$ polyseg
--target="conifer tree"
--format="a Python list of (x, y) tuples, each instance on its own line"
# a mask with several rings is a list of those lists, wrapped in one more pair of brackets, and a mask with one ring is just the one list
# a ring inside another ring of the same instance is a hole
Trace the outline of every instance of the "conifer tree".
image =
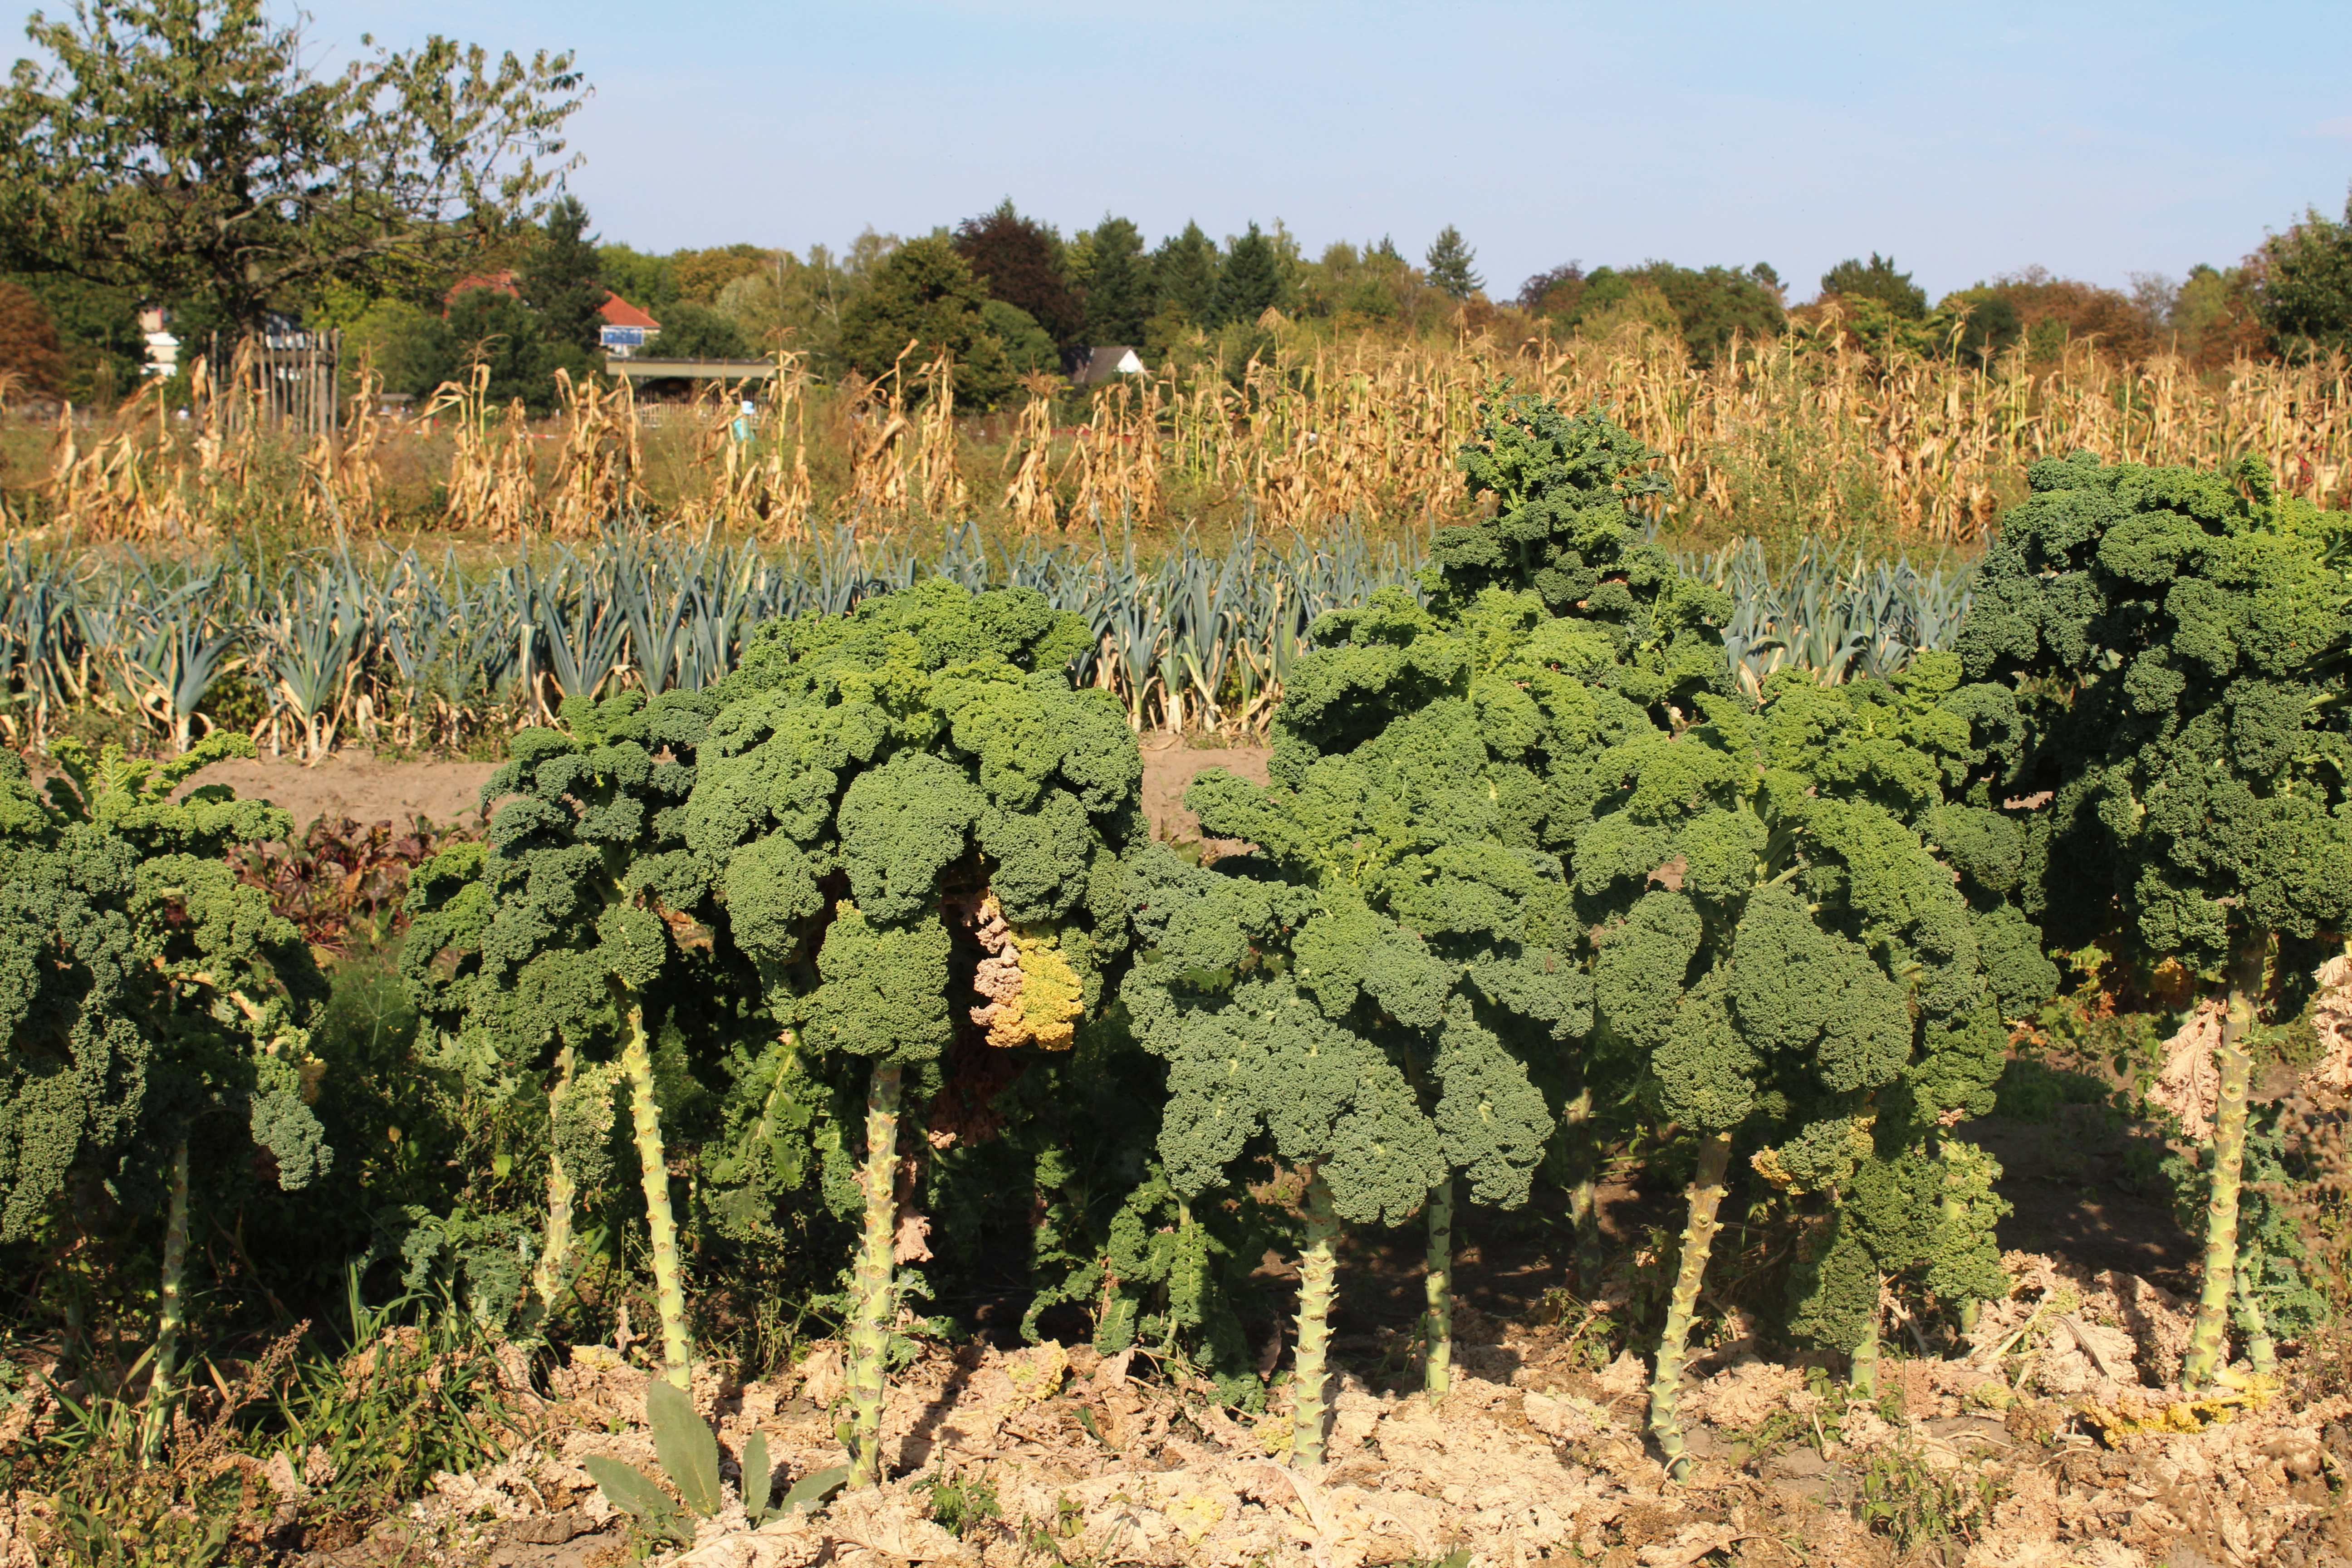
[(1272, 241), (1252, 222), (1243, 235), (1234, 239), (1218, 276), (1209, 320), (1203, 324), (1255, 323), (1265, 310), (1282, 304), (1286, 293), (1280, 258)]
[(1217, 246), (1195, 221), (1189, 221), (1182, 230), (1163, 239), (1151, 254), (1150, 268), (1154, 313), (1171, 309), (1194, 326), (1212, 327), (1219, 321), (1215, 314), (1220, 258)]
[(1483, 287), (1484, 278), (1474, 269), (1475, 254), (1455, 226), (1449, 224), (1440, 232), (1428, 249), (1424, 258), (1430, 283), (1456, 301), (1465, 300)]
[(550, 342), (573, 352), (565, 360), (574, 373), (601, 349), (601, 309), (608, 290), (602, 280), (597, 241), (586, 233), (590, 217), (583, 202), (568, 193), (551, 204), (541, 232), (517, 279), (524, 300), (538, 313)]

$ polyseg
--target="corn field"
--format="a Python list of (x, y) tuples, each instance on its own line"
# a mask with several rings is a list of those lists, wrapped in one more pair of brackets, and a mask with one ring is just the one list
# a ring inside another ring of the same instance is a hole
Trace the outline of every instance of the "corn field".
[[(1024, 584), (1087, 617), (1096, 635), (1078, 676), (1118, 695), (1137, 730), (1260, 734), (1317, 616), (1389, 584), (1412, 584), (1420, 557), (1411, 547), (1342, 530), (1320, 541), (1237, 539), (1220, 553), (1183, 548), (1140, 559), (1131, 540), (1083, 546), (1027, 541), (996, 552), (968, 524), (927, 547), (839, 527), (817, 541), (772, 548), (645, 531), (612, 533), (584, 547), (558, 542), (488, 571), (406, 550), (350, 548), (304, 554), (267, 569), (230, 552), (210, 559), (0, 551), (0, 732), (13, 747), (40, 743), (83, 710), (121, 716), (162, 749), (179, 749), (222, 723), (247, 729), (270, 752), (315, 762), (340, 742), (457, 750), (476, 735), (542, 721), (569, 696), (706, 685), (733, 668), (750, 629), (773, 616), (849, 609), (859, 598), (940, 573), (972, 585)], [(1802, 668), (1827, 680), (1888, 670), (1949, 638), (1968, 602), (1961, 578), (1807, 550), (1776, 577), (1753, 543), (1684, 562), (1734, 595), (1733, 673), (1751, 693), (1777, 668)]]
[(582, 540), (639, 510), (686, 530), (803, 547), (830, 527), (852, 523), (865, 538), (982, 520), (998, 532), (1041, 539), (1210, 521), (1272, 536), (1310, 537), (1339, 525), (1419, 532), (1462, 506), (1454, 455), (1473, 429), (1478, 400), (1503, 377), (1572, 409), (1599, 404), (1654, 448), (1673, 490), (1657, 503), (1658, 524), (1678, 536), (1861, 539), (1966, 549), (1978, 545), (2034, 458), (2084, 449), (2107, 459), (2218, 466), (2260, 457), (2289, 491), (2337, 506), (2352, 498), (2352, 374), (2342, 363), (2293, 365), (2248, 360), (2207, 377), (2165, 357), (2126, 366), (2078, 342), (2047, 363), (2015, 353), (1990, 365), (1905, 356), (1875, 362), (1822, 325), (1732, 347), (1709, 365), (1693, 362), (1678, 340), (1637, 329), (1603, 341), (1541, 338), (1511, 350), (1479, 335), (1446, 344), (1322, 338), (1270, 315), (1255, 358), (1123, 380), (1075, 401), (1053, 377), (1031, 376), (1010, 407), (984, 414), (957, 406), (948, 363), (902, 361), (877, 381), (825, 382), (793, 353), (764, 384), (707, 388), (695, 404), (654, 414), (621, 386), (562, 385), (557, 416), (534, 422), (518, 404), (494, 407), (484, 377), (444, 387), (417, 418), (379, 418), (374, 387), (363, 384), (341, 437), (290, 448), (236, 415), (256, 396), (247, 365), (215, 380), (197, 365), (188, 417), (169, 416), (152, 388), (105, 422), (60, 416), (42, 473), (11, 475), (17, 527), (40, 525), (56, 536), (164, 544), (236, 537), (264, 512), (316, 535), (437, 528), (500, 541)]

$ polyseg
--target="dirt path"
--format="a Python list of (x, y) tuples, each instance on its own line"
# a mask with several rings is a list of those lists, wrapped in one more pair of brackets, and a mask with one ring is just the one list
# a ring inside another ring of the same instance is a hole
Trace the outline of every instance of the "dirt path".
[[(404, 825), (420, 814), (437, 825), (474, 823), (480, 790), (495, 771), (494, 763), (441, 760), (384, 761), (359, 749), (344, 749), (315, 766), (269, 758), (218, 763), (198, 774), (194, 784), (227, 784), (241, 795), (268, 799), (290, 812), (299, 828), (320, 817), (347, 817), (364, 823), (389, 821)], [(1170, 839), (1196, 836), (1197, 822), (1181, 805), (1182, 792), (1199, 770), (1219, 764), (1256, 782), (1265, 781), (1267, 750), (1255, 747), (1215, 748), (1147, 744), (1144, 752), (1144, 806), (1155, 836)]]

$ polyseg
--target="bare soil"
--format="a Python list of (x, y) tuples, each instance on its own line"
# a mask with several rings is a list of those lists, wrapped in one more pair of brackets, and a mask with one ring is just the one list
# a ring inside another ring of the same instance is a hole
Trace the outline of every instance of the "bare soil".
[[(1148, 1358), (1063, 1346), (934, 1348), (893, 1381), (884, 1418), (887, 1484), (754, 1529), (732, 1499), (688, 1547), (656, 1556), (684, 1568), (877, 1568), (916, 1562), (1004, 1568), (1079, 1563), (1342, 1568), (1451, 1562), (1484, 1568), (1572, 1562), (1618, 1568), (1927, 1564), (1946, 1568), (2143, 1568), (2345, 1563), (2352, 1539), (2344, 1501), (2352, 1402), (2335, 1394), (2304, 1401), (2245, 1382), (2194, 1401), (2172, 1386), (2191, 1304), (2134, 1276), (2011, 1252), (2012, 1299), (1989, 1306), (1974, 1340), (1887, 1363), (1884, 1398), (1864, 1403), (1729, 1344), (1697, 1359), (1682, 1399), (1696, 1469), (1686, 1485), (1670, 1483), (1643, 1432), (1645, 1369), (1634, 1355), (1596, 1369), (1570, 1331), (1462, 1312), (1454, 1390), (1433, 1403), (1412, 1365), (1343, 1356), (1328, 1418), (1326, 1461), (1293, 1468), (1286, 1387), (1260, 1415), (1221, 1409), (1186, 1379), (1151, 1377)], [(431, 1494), (362, 1545), (310, 1558), (315, 1568), (478, 1563), (565, 1568), (628, 1559), (628, 1526), (591, 1484), (582, 1461), (601, 1454), (659, 1473), (644, 1412), (646, 1373), (611, 1347), (586, 1346), (554, 1374), (540, 1437), (489, 1470), (439, 1478)], [(784, 1378), (740, 1385), (698, 1372), (694, 1398), (731, 1457), (754, 1430), (793, 1479), (840, 1465), (841, 1348), (821, 1342)]]

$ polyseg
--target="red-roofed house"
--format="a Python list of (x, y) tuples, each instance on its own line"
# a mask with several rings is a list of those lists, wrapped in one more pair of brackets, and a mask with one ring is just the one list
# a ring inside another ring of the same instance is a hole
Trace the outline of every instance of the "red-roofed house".
[[(600, 329), (600, 343), (610, 357), (625, 359), (658, 336), (660, 323), (644, 310), (608, 290), (599, 311), (603, 323)], [(460, 295), (472, 289), (486, 289), (520, 299), (520, 295), (510, 268), (492, 272), (466, 275), (445, 294), (445, 310)]]

